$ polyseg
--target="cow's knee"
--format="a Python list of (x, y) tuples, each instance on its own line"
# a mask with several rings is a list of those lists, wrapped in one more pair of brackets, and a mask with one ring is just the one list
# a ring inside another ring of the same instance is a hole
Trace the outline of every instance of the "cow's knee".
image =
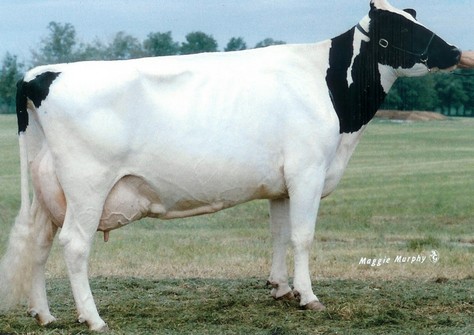
[(81, 272), (87, 264), (90, 246), (89, 244), (84, 241), (71, 239), (67, 238), (61, 238), (60, 234), (60, 242), (62, 246), (66, 264), (71, 273)]

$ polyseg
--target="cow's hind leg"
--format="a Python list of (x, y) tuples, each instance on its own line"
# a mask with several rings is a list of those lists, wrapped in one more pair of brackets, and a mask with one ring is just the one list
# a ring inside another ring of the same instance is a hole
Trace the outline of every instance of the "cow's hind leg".
[(290, 240), (289, 203), (288, 199), (270, 200), (270, 225), (273, 241), (273, 252), (271, 272), (267, 283), (272, 287), (271, 295), (276, 299), (293, 299), (294, 297), (288, 282), (287, 257), (287, 250)]
[(89, 284), (88, 273), (88, 261), (94, 235), (97, 229), (105, 200), (98, 196), (101, 192), (99, 187), (96, 187), (97, 193), (89, 192), (82, 190), (84, 192), (73, 192), (74, 197), (68, 198), (66, 193), (67, 204), (68, 203), (65, 220), (61, 231), (59, 235), (59, 240), (64, 249), (64, 255), (78, 315), (78, 321), (87, 324), (90, 330), (102, 332), (108, 330), (106, 323), (102, 320), (98, 313)]
[(53, 315), (51, 315), (47, 301), (45, 277), (45, 265), (50, 252), (54, 237), (57, 231), (57, 227), (52, 223), (44, 209), (38, 204), (34, 198), (32, 206), (32, 213), (36, 228), (36, 235), (32, 242), (35, 243), (32, 266), (32, 278), (31, 289), (29, 297), (29, 314), (35, 317), (40, 325), (46, 325), (56, 320)]

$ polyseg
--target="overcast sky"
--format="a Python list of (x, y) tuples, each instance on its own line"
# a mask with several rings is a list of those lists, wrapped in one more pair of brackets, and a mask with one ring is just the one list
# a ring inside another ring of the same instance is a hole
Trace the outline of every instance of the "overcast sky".
[[(151, 32), (164, 32), (171, 31), (175, 41), (183, 42), (186, 34), (193, 31), (202, 31), (213, 36), (219, 42), (219, 49), (223, 49), (231, 37), (243, 37), (249, 47), (268, 37), (292, 43), (316, 42), (338, 35), (353, 26), (368, 12), (370, 0), (161, 0), (0, 0), (0, 57), (4, 56), (7, 51), (18, 56), (24, 61), (30, 60), (31, 52), (48, 33), (46, 28), (49, 22), (71, 23), (76, 29), (78, 41), (89, 42), (97, 38), (105, 42), (110, 41), (118, 31), (124, 31), (142, 40)], [(458, 46), (462, 49), (474, 49), (474, 0), (391, 0), (392, 5), (401, 8), (411, 7), (417, 10), (419, 20), (449, 42)]]

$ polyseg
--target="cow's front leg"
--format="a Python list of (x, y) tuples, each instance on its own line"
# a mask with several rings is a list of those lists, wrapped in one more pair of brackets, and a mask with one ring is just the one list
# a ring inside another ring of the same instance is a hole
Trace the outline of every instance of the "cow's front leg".
[(286, 260), (288, 247), (290, 239), (289, 218), (289, 199), (270, 200), (270, 225), (273, 241), (273, 253), (271, 271), (268, 283), (272, 288), (271, 295), (276, 299), (293, 299), (294, 297), (288, 282), (288, 273)]
[(88, 278), (88, 260), (94, 234), (98, 224), (92, 225), (91, 222), (99, 222), (100, 217), (100, 213), (89, 212), (86, 210), (76, 212), (76, 208), (68, 205), (65, 221), (59, 239), (64, 249), (64, 254), (78, 315), (78, 321), (87, 324), (90, 330), (94, 331), (103, 332), (109, 330), (106, 324), (99, 316), (91, 291)]
[(306, 309), (317, 310), (322, 310), (325, 308), (313, 292), (311, 283), (309, 267), (310, 253), (314, 237), (314, 233), (318, 210), (324, 183), (324, 178), (322, 174), (312, 173), (302, 173), (298, 176), (298, 180), (291, 189), (290, 198), (291, 241), (294, 251), (294, 293), (296, 297), (300, 299), (300, 305)]

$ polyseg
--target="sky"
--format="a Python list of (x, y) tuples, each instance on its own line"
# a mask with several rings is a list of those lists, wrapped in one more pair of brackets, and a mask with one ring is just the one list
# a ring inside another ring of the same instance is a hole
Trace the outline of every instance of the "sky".
[[(7, 52), (17, 55), (21, 61), (28, 62), (31, 56), (31, 51), (39, 47), (42, 38), (48, 36), (47, 26), (49, 22), (71, 23), (75, 27), (78, 41), (87, 43), (97, 39), (108, 43), (118, 31), (123, 31), (143, 41), (150, 32), (164, 32), (171, 31), (175, 41), (183, 42), (187, 33), (195, 31), (202, 31), (214, 37), (222, 50), (231, 37), (243, 37), (249, 48), (268, 37), (290, 43), (309, 43), (321, 41), (341, 34), (356, 24), (369, 10), (370, 0), (188, 0), (0, 0), (0, 58)], [(450, 43), (454, 44), (464, 50), (474, 50), (474, 0), (391, 0), (390, 3), (397, 8), (413, 8), (417, 10), (419, 21)]]

